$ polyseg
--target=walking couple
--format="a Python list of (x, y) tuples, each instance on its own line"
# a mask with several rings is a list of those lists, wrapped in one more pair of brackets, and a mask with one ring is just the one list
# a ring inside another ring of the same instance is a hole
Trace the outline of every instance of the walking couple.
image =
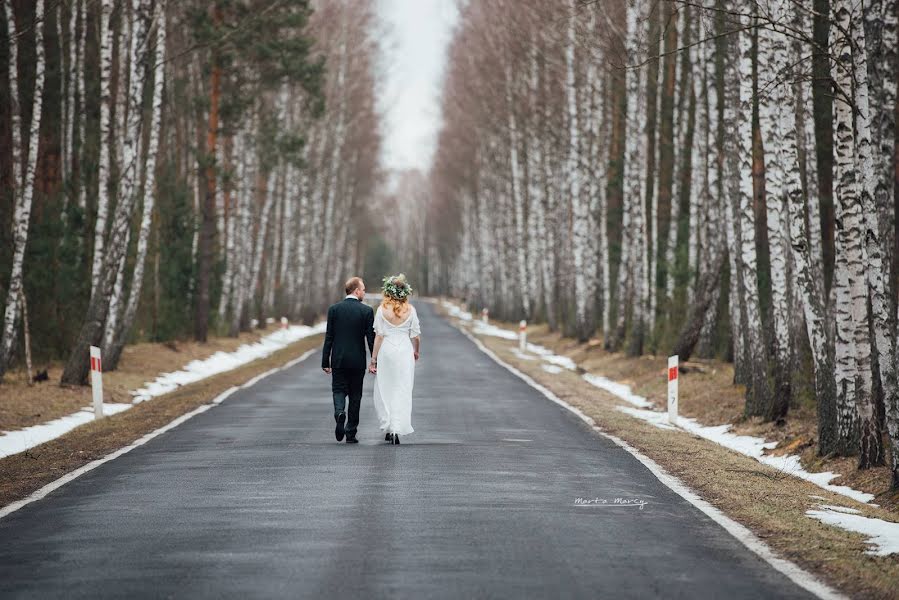
[(346, 438), (346, 443), (358, 443), (356, 437), (364, 377), (366, 372), (366, 343), (372, 355), (367, 370), (376, 375), (373, 400), (380, 427), (385, 434), (385, 441), (395, 444), (400, 444), (399, 436), (412, 433), (411, 418), (411, 407), (415, 365), (419, 358), (420, 340), (420, 324), (415, 308), (408, 302), (413, 289), (401, 274), (383, 279), (382, 300), (376, 312), (364, 303), (365, 285), (361, 278), (353, 277), (345, 283), (345, 299), (329, 307), (321, 368), (332, 377), (332, 391), (336, 424), (335, 435), (338, 442)]

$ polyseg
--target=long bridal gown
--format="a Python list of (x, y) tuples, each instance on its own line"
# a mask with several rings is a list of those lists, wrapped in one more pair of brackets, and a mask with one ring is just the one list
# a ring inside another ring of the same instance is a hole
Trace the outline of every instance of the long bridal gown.
[(404, 435), (414, 431), (411, 425), (411, 408), (415, 366), (414, 351), (411, 339), (420, 336), (420, 324), (414, 306), (404, 322), (398, 325), (391, 324), (382, 314), (383, 308), (379, 307), (374, 318), (374, 331), (383, 338), (378, 357), (377, 371), (374, 388), (374, 405), (382, 431)]

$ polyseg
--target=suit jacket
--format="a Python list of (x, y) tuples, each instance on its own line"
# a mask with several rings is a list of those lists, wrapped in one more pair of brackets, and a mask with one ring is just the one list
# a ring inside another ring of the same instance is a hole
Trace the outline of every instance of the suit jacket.
[(355, 298), (347, 298), (329, 307), (322, 359), (322, 368), (349, 369), (365, 369), (367, 365), (366, 340), (370, 350), (373, 350), (375, 335), (373, 327), (374, 315), (372, 308)]

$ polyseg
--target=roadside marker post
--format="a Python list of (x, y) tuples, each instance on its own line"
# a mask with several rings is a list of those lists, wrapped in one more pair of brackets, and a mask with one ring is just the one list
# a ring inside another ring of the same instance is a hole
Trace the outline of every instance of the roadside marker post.
[(286, 330), (288, 327), (288, 320), (286, 316), (282, 316), (280, 321), (282, 330)]
[(668, 357), (668, 416), (669, 422), (673, 425), (677, 425), (678, 415), (678, 374), (679, 376), (678, 355)]
[(487, 308), (483, 308), (482, 311), (482, 322), (486, 324), (489, 322), (489, 312)]
[(519, 324), (519, 350), (524, 353), (526, 349), (527, 339), (527, 323), (525, 320), (521, 320)]
[(103, 399), (101, 351), (98, 346), (90, 346), (90, 363), (93, 404), (95, 419), (99, 419), (103, 417)]

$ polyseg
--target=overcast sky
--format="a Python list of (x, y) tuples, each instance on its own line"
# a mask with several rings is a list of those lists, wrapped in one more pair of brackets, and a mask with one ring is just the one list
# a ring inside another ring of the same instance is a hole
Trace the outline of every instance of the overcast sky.
[(382, 164), (388, 170), (416, 168), (426, 171), (430, 166), (434, 153), (437, 134), (441, 125), (440, 97), (446, 53), (458, 15), (454, 0), (378, 0), (378, 12), (380, 19), (378, 37), (381, 41), (379, 107), (382, 114), (382, 133), (383, 137)]

